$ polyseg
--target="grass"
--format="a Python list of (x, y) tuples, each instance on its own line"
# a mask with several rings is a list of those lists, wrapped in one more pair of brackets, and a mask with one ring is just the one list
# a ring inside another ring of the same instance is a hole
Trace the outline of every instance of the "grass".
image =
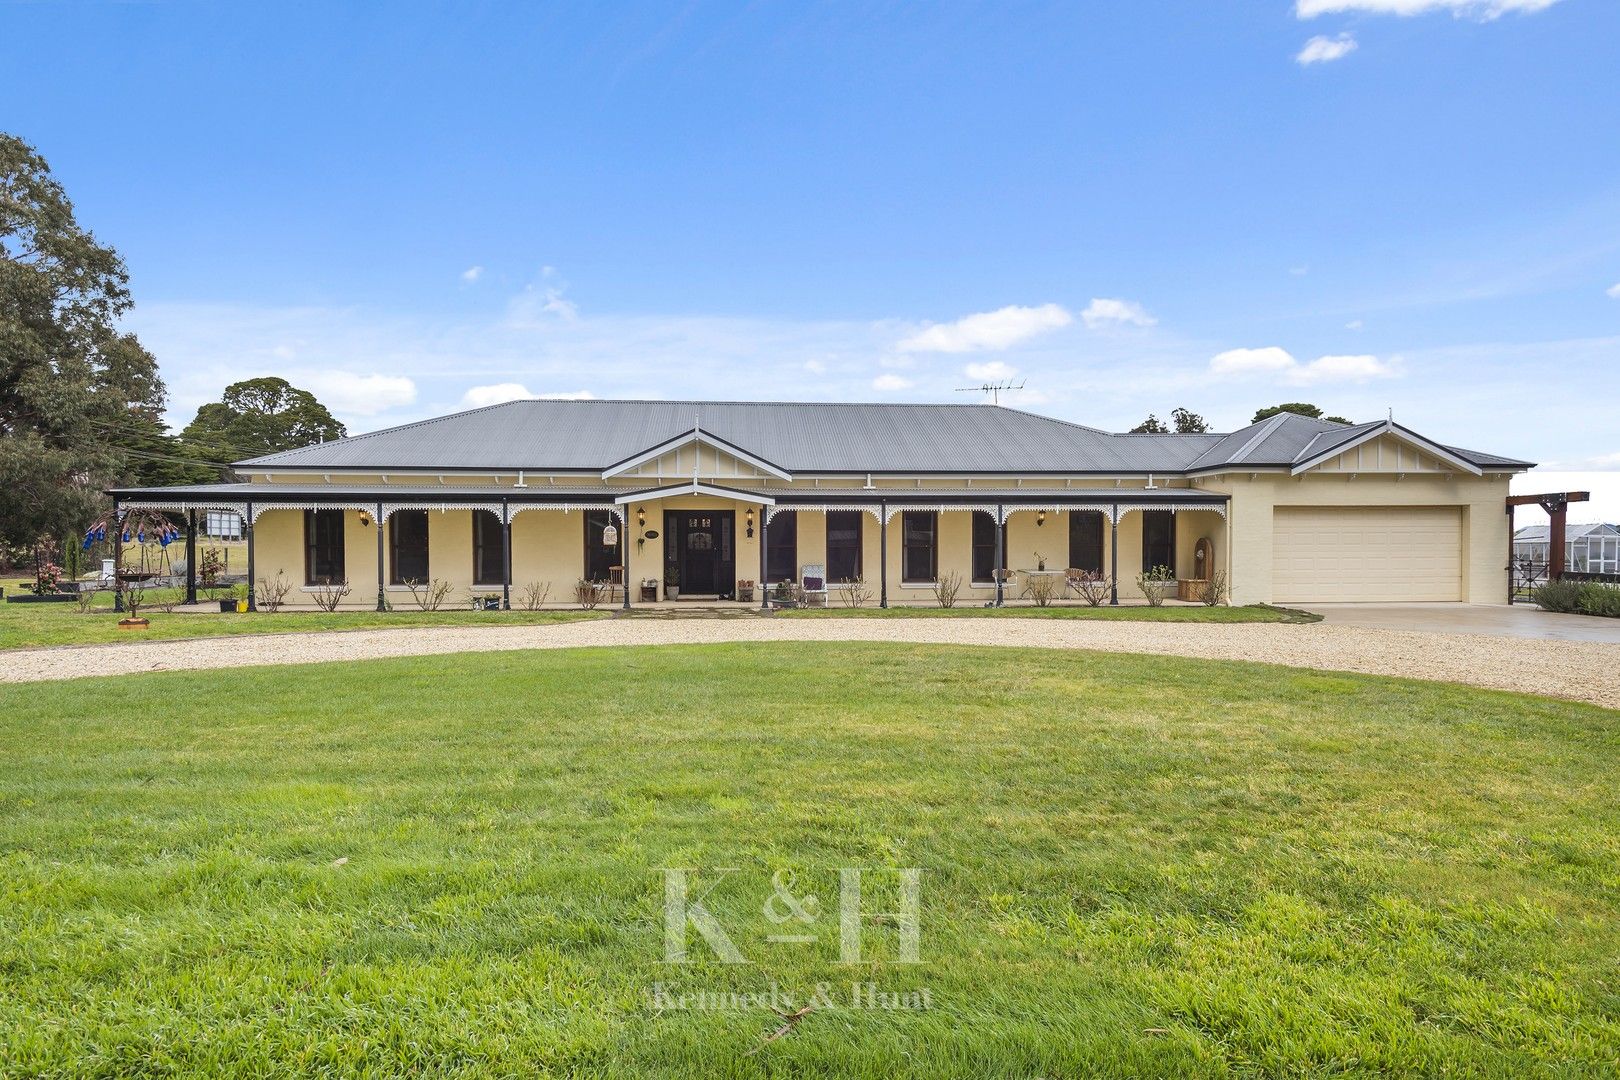
[(1096, 607), (1074, 605), (1039, 607), (1026, 605), (991, 608), (975, 605), (949, 608), (934, 607), (839, 607), (835, 601), (827, 608), (781, 610), (779, 616), (794, 618), (1008, 618), (1085, 619), (1107, 621), (1145, 621), (1219, 623), (1303, 623), (1320, 621), (1320, 616), (1313, 613), (1264, 605), (1232, 606), (1183, 605), (1155, 607), (1140, 604)]
[[(1620, 799), (1613, 781), (1616, 712), (1452, 686), (1244, 664), (1051, 651), (799, 643), (487, 654), (0, 687), (0, 1075), (901, 1076), (1612, 1075), (1620, 1056)], [(837, 963), (837, 868), (866, 866), (865, 910), (895, 911), (894, 869), (921, 867), (921, 965), (896, 964), (893, 920), (868, 919), (861, 964)], [(751, 964), (722, 965), (693, 931), (690, 964), (664, 963), (664, 867), (697, 868), (693, 889)], [(658, 1011), (654, 985), (675, 993), (778, 990), (802, 1002), (823, 981), (832, 1001), (762, 1048), (780, 1020), (759, 1008)], [(850, 984), (871, 981), (884, 993), (928, 993), (928, 1009), (850, 1009)], [(805, 925), (771, 888), (780, 869), (797, 875), (784, 891), (820, 913)], [(811, 944), (769, 944), (782, 932), (813, 934)]]
[[(447, 608), (436, 611), (398, 610), (383, 613), (362, 610), (261, 612), (238, 614), (217, 612), (163, 612), (154, 607), (143, 607), (140, 614), (150, 620), (149, 628), (136, 632), (118, 630), (111, 594), (97, 594), (94, 610), (82, 614), (73, 603), (0, 603), (0, 650), (29, 647), (91, 644), (156, 638), (177, 640), (236, 635), (421, 626), (537, 624), (607, 616), (607, 611), (562, 610), (481, 612), (463, 608)], [(150, 590), (153, 600), (164, 599), (169, 590)]]

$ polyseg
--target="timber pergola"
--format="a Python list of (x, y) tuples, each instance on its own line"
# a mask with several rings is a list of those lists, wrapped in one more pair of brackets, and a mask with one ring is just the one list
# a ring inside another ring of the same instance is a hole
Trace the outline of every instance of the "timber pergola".
[(1508, 516), (1509, 572), (1508, 598), (1510, 605), (1514, 600), (1514, 589), (1512, 580), (1514, 523), (1515, 508), (1519, 506), (1536, 505), (1548, 514), (1550, 523), (1548, 537), (1548, 578), (1554, 581), (1561, 579), (1565, 571), (1567, 508), (1570, 503), (1590, 501), (1590, 491), (1572, 491), (1568, 492), (1509, 496), (1506, 500), (1506, 512)]

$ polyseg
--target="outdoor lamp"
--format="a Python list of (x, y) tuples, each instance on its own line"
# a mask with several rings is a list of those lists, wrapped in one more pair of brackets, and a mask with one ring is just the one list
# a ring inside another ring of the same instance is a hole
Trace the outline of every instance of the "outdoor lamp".
[(645, 524), (645, 514), (644, 509), (638, 508), (637, 517), (638, 528), (644, 528)]
[(362, 527), (370, 527), (372, 520), (371, 516), (368, 512), (362, 511), (359, 514), (359, 522)]
[(746, 535), (747, 538), (753, 538), (754, 534), (754, 512), (752, 508), (748, 508), (745, 515)]
[(1042, 510), (1038, 512), (1036, 523), (1038, 527), (1043, 526), (1046, 519), (1046, 511)]

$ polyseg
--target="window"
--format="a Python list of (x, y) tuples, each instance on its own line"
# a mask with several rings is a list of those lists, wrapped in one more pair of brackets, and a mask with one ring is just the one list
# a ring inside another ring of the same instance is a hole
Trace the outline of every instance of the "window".
[(797, 580), (797, 512), (783, 512), (772, 518), (766, 530), (766, 578), (768, 583)]
[(612, 569), (619, 565), (618, 548), (616, 544), (610, 547), (603, 544), (603, 534), (612, 521), (611, 511), (593, 510), (584, 513), (584, 557), (585, 579), (594, 582), (606, 582), (612, 580)]
[(1071, 511), (1069, 515), (1069, 546), (1068, 567), (1099, 574), (1103, 573), (1104, 533), (1104, 517), (1100, 511)]
[(912, 511), (902, 513), (902, 581), (917, 583), (933, 582), (937, 577), (937, 513), (929, 511)]
[(1169, 567), (1174, 573), (1175, 565), (1175, 514), (1170, 511), (1144, 511), (1143, 516), (1143, 571), (1149, 571), (1160, 566)]
[(340, 510), (306, 510), (305, 515), (306, 555), (306, 585), (331, 584), (345, 580), (344, 540), (344, 512)]
[[(972, 542), (972, 582), (985, 583), (994, 581), (993, 572), (996, 562), (996, 525), (992, 515), (975, 510), (972, 514), (973, 529)], [(1000, 569), (1007, 569), (1007, 553), (1003, 544), (1000, 562)]]
[(852, 581), (862, 576), (862, 525), (863, 511), (827, 511), (826, 516), (826, 550), (828, 583), (835, 584), (845, 581)]
[(473, 567), (474, 583), (480, 585), (504, 584), (506, 579), (506, 555), (505, 532), (498, 515), (488, 510), (474, 510), (473, 515)]
[(388, 524), (391, 559), (391, 584), (402, 585), (412, 582), (425, 582), (429, 581), (428, 520), (427, 510), (399, 510), (390, 515)]

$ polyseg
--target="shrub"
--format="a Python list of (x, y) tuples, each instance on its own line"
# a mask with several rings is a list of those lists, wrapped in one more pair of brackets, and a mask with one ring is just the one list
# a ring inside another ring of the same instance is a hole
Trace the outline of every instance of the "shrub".
[(1031, 577), (1029, 583), (1029, 595), (1037, 607), (1048, 607), (1059, 594), (1063, 584), (1063, 580), (1053, 575), (1040, 574)]
[(1114, 584), (1112, 578), (1099, 572), (1078, 570), (1070, 572), (1066, 580), (1067, 585), (1076, 592), (1087, 605), (1094, 607), (1101, 606), (1110, 596)]
[(550, 582), (532, 581), (524, 585), (521, 592), (522, 602), (526, 610), (532, 611), (541, 609), (547, 600), (551, 586)]
[(1620, 618), (1620, 587), (1594, 582), (1584, 584), (1579, 595), (1578, 610), (1582, 614), (1614, 618)]
[(1162, 606), (1168, 590), (1165, 586), (1174, 581), (1174, 576), (1169, 567), (1161, 565), (1152, 568), (1138, 575), (1136, 580), (1139, 589), (1147, 600), (1150, 606), (1157, 607)]
[(580, 607), (587, 610), (595, 609), (607, 596), (610, 586), (606, 583), (591, 582), (581, 578), (576, 582), (575, 591), (575, 598)]
[(953, 608), (962, 584), (962, 578), (959, 572), (950, 571), (936, 579), (933, 585), (933, 590), (939, 605), (943, 608)]
[(336, 582), (325, 582), (315, 587), (312, 593), (312, 597), (315, 603), (320, 609), (329, 613), (335, 612), (341, 602), (351, 591), (350, 583), (346, 579)]
[(1207, 606), (1218, 606), (1224, 601), (1227, 590), (1227, 580), (1225, 570), (1212, 569), (1208, 579), (1201, 600)]
[(293, 587), (292, 582), (286, 578), (284, 572), (278, 570), (273, 579), (259, 578), (257, 608), (274, 613), (284, 604)]
[(1550, 581), (1532, 591), (1532, 600), (1540, 607), (1548, 611), (1562, 613), (1575, 613), (1578, 609), (1581, 590), (1580, 583), (1569, 581)]
[(208, 547), (204, 551), (198, 562), (197, 572), (201, 583), (205, 588), (213, 588), (226, 568), (222, 550), (216, 547)]
[(407, 580), (405, 584), (416, 604), (422, 611), (435, 611), (439, 609), (451, 589), (451, 583), (446, 580), (434, 578), (425, 582), (415, 579)]
[(59, 592), (59, 587), (63, 571), (62, 567), (47, 559), (43, 559), (36, 563), (35, 577), (33, 583), (28, 587), (36, 595), (47, 595)]
[(872, 594), (870, 588), (863, 577), (859, 576), (853, 579), (845, 579), (836, 587), (848, 607), (861, 607), (870, 601)]

